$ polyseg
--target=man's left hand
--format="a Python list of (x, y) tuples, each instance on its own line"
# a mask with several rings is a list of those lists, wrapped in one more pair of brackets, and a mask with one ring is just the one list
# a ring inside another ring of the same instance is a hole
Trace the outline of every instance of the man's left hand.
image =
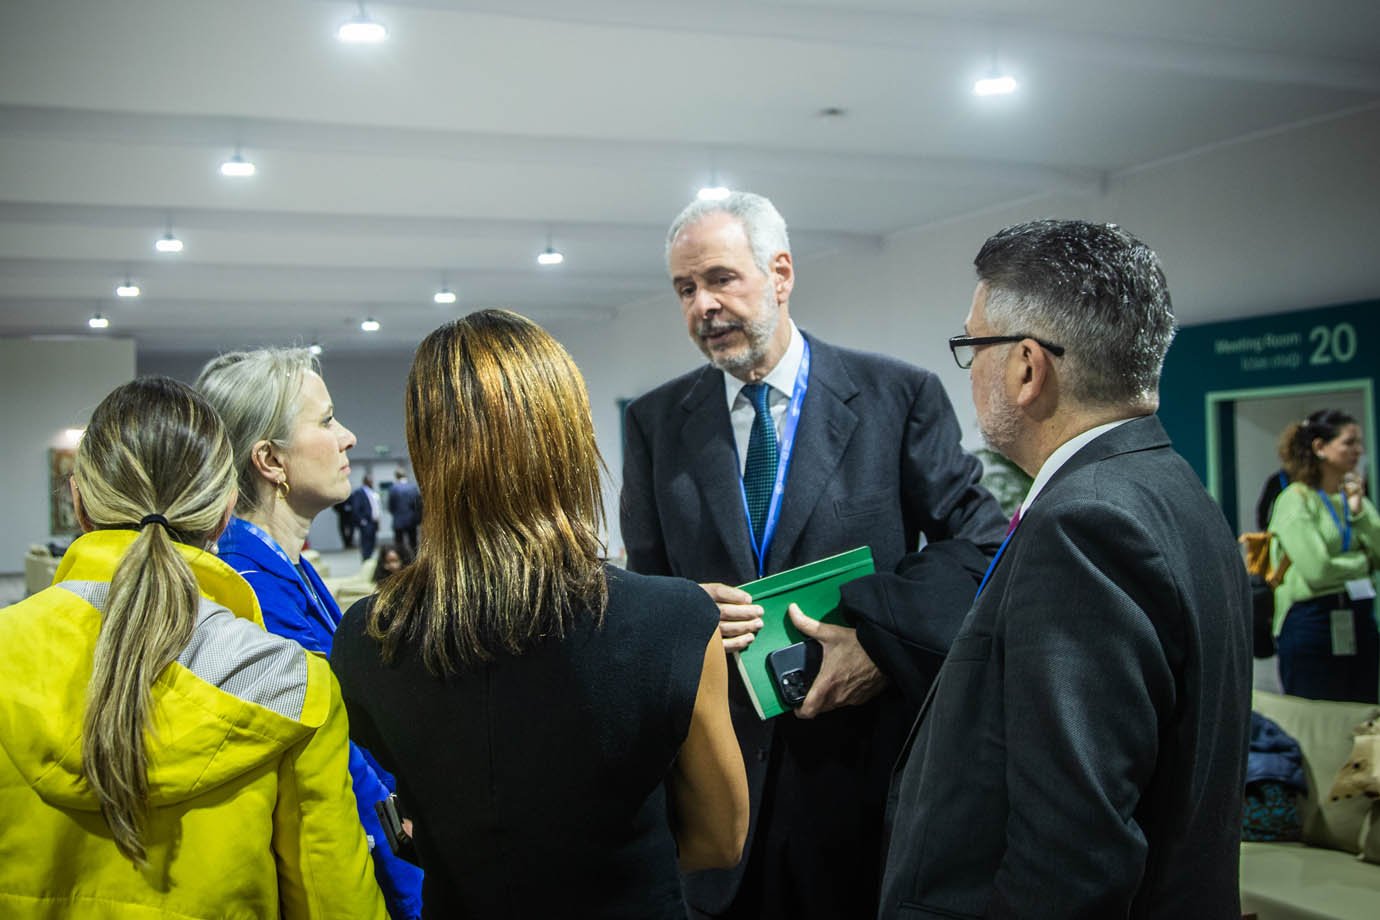
[(787, 610), (794, 626), (804, 635), (821, 642), (823, 653), (820, 669), (803, 703), (795, 712), (798, 717), (807, 719), (844, 706), (861, 705), (874, 697), (886, 686), (887, 678), (878, 669), (858, 642), (855, 629), (819, 622), (803, 614), (797, 605), (793, 604)]

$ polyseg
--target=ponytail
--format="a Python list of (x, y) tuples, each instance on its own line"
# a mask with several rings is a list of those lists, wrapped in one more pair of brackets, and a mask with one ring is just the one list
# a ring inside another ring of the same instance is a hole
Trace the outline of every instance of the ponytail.
[(95, 410), (77, 451), (73, 475), (83, 516), (96, 529), (136, 529), (140, 532), (118, 562), (112, 576), (93, 657), (82, 735), (82, 769), (120, 852), (138, 866), (146, 864), (145, 833), (148, 815), (148, 749), (153, 685), (161, 672), (182, 652), (192, 635), (200, 596), (194, 574), (173, 541), (203, 545), (216, 535), (235, 490), (231, 450), (218, 416), (203, 397), (185, 385), (166, 378), (141, 378), (114, 390)]

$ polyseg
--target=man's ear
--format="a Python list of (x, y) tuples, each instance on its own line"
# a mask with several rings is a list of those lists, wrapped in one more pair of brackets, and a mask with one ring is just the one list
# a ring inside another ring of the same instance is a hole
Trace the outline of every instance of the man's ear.
[(1031, 339), (1023, 339), (1013, 351), (1013, 361), (1017, 362), (1018, 366), (1015, 372), (1019, 374), (1018, 389), (1015, 399), (1016, 404), (1023, 408), (1029, 408), (1043, 396), (1053, 392), (1053, 370), (1049, 354), (1037, 343)]
[(84, 510), (75, 476), (68, 476), (68, 484), (73, 502), (74, 512), (83, 533), (88, 533), (94, 530), (94, 525)]
[(778, 302), (783, 303), (787, 302), (793, 289), (794, 276), (792, 259), (790, 253), (782, 251), (776, 254), (773, 258), (770, 265), (770, 270), (774, 293)]

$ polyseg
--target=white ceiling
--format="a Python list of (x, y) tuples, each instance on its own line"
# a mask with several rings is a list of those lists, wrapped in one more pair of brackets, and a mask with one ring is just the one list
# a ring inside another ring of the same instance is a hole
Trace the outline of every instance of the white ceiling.
[[(409, 347), (444, 318), (484, 306), (508, 305), (546, 323), (608, 321), (619, 307), (666, 291), (661, 249), (665, 225), (713, 172), (725, 184), (770, 194), (789, 218), (797, 256), (876, 246), (885, 235), (1051, 191), (1094, 187), (1123, 171), (1263, 131), (1380, 103), (1380, 4), (1372, 0), (865, 0), (419, 0), (365, 4), (392, 33), (383, 46), (341, 46), (333, 33), (358, 5), (320, 0), (6, 0), (0, 14), (0, 335), (86, 333), (85, 319), (98, 310), (151, 353), (315, 340), (337, 350)], [(969, 87), (995, 64), (1022, 81), (1015, 97), (976, 99)], [(238, 146), (260, 169), (250, 180), (223, 179), (216, 166)], [(187, 245), (180, 255), (156, 255), (152, 244), (170, 225)], [(549, 234), (568, 262), (552, 269), (534, 263)], [(112, 289), (128, 275), (144, 288), (138, 302), (115, 302)], [(461, 298), (449, 308), (430, 301), (444, 280)], [(366, 314), (384, 323), (374, 336), (357, 329)]]

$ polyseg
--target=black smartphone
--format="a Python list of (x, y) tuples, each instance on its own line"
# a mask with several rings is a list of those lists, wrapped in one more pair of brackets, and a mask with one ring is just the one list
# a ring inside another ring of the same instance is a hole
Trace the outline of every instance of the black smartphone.
[(803, 702), (819, 670), (822, 657), (822, 647), (817, 640), (806, 639), (800, 642), (775, 650), (767, 655), (767, 666), (783, 703), (790, 708), (798, 708)]
[(413, 843), (413, 839), (404, 828), (398, 806), (396, 794), (390, 794), (387, 798), (375, 803), (375, 809), (392, 852), (399, 857), (420, 865)]

